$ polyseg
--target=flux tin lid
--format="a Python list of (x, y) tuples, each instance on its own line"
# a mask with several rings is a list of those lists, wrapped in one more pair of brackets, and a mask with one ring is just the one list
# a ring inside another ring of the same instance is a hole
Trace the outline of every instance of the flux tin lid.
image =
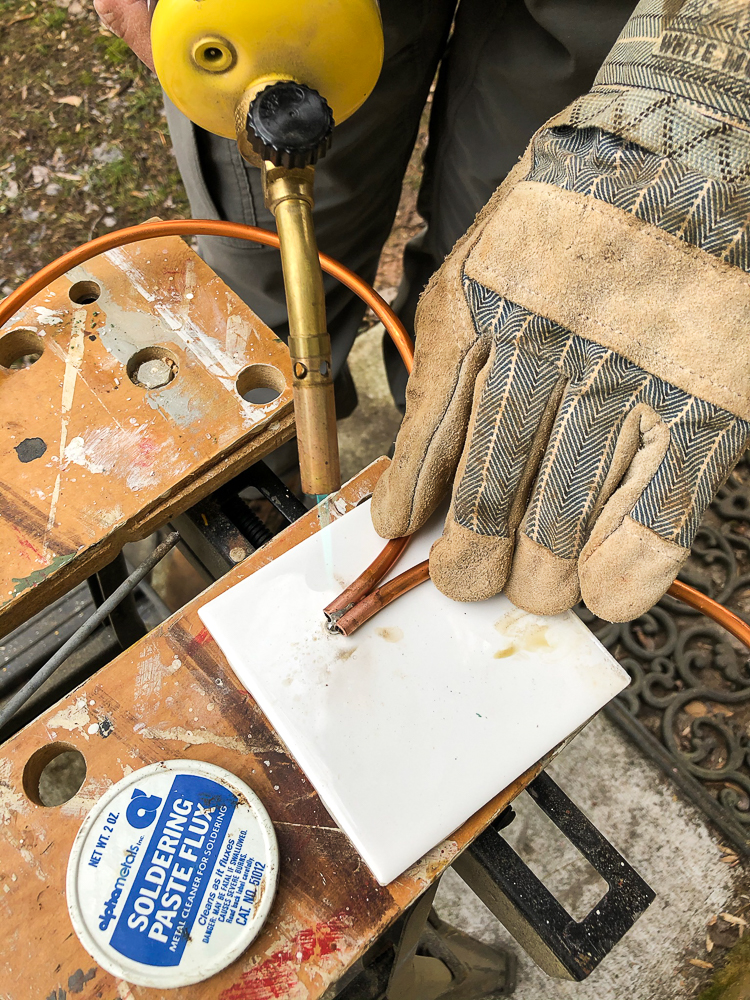
[(272, 823), (260, 800), (244, 782), (220, 767), (197, 760), (180, 760), (156, 763), (132, 773), (112, 787), (88, 814), (75, 840), (68, 865), (66, 893), (71, 921), (82, 944), (103, 969), (135, 985), (169, 988), (202, 982), (232, 963), (257, 936), (268, 915), (276, 891), (279, 853)]

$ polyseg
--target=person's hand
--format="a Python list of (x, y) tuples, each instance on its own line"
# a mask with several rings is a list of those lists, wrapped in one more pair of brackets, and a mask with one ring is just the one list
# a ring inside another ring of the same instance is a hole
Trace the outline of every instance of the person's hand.
[(642, 0), (590, 91), (538, 133), (524, 157), (431, 282), (418, 310), (416, 358), (393, 462), (376, 489), (372, 506), (374, 526), (384, 538), (408, 535), (425, 523), (452, 482), (452, 501), (443, 536), (432, 549), (429, 574), (440, 590), (456, 600), (482, 600), (504, 589), (511, 601), (531, 612), (551, 615), (572, 607), (582, 595), (592, 612), (611, 621), (631, 620), (662, 597), (686, 559), (705, 509), (750, 442), (750, 90), (740, 68), (750, 61), (743, 5), (677, 0)]
[(94, 7), (100, 19), (105, 27), (123, 39), (138, 57), (152, 70), (154, 69), (151, 47), (150, 30), (151, 16), (156, 0), (94, 0)]

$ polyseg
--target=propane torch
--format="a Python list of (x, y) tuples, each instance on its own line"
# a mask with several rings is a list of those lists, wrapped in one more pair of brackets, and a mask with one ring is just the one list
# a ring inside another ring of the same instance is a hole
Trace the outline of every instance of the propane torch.
[(200, 128), (236, 140), (241, 156), (262, 170), (265, 203), (275, 216), (280, 243), (289, 325), (289, 348), (292, 364), (295, 414), (302, 487), (308, 495), (327, 495), (341, 486), (330, 343), (326, 322), (324, 289), (312, 216), (315, 163), (330, 149), (334, 126), (346, 120), (364, 103), (378, 81), (383, 61), (382, 25), (377, 0), (159, 0), (155, 7), (151, 32), (155, 69), (165, 91), (174, 104)]

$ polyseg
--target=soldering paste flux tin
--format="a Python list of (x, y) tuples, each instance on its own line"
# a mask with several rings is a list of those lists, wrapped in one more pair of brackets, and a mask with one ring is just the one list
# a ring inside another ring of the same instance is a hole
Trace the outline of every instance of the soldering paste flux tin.
[(257, 796), (240, 780), (222, 768), (201, 761), (181, 760), (154, 764), (132, 773), (112, 787), (88, 814), (74, 842), (67, 871), (67, 903), (73, 926), (83, 946), (105, 970), (135, 985), (167, 988), (184, 986), (207, 979), (234, 961), (257, 936), (270, 910), (277, 884), (278, 850), (272, 822)]

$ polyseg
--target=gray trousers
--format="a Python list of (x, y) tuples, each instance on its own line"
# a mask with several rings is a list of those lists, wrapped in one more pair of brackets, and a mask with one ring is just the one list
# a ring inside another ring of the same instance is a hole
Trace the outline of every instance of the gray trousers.
[[(412, 331), (417, 300), (425, 284), (522, 153), (532, 134), (542, 123), (589, 88), (598, 69), (635, 6), (635, 0), (460, 0), (380, 0), (385, 32), (385, 65), (376, 89), (361, 110), (335, 130), (333, 149), (317, 168), (315, 219), (319, 248), (373, 283), (380, 254), (394, 221), (403, 181), (432, 81), (440, 64), (418, 208), (427, 225), (406, 249), (404, 278), (396, 303), (397, 312)], [(195, 218), (225, 219), (275, 229), (273, 218), (264, 205), (259, 171), (243, 162), (233, 141), (213, 136), (192, 124), (172, 106), (166, 107), (176, 157)], [(280, 337), (288, 334), (280, 260), (277, 251), (236, 240), (209, 237), (199, 241), (200, 254)], [(332, 279), (326, 278), (327, 312), (333, 348), (334, 372), (341, 372), (364, 313), (364, 304)], [(386, 362), (396, 403), (402, 404), (406, 379), (397, 355), (386, 346)]]

